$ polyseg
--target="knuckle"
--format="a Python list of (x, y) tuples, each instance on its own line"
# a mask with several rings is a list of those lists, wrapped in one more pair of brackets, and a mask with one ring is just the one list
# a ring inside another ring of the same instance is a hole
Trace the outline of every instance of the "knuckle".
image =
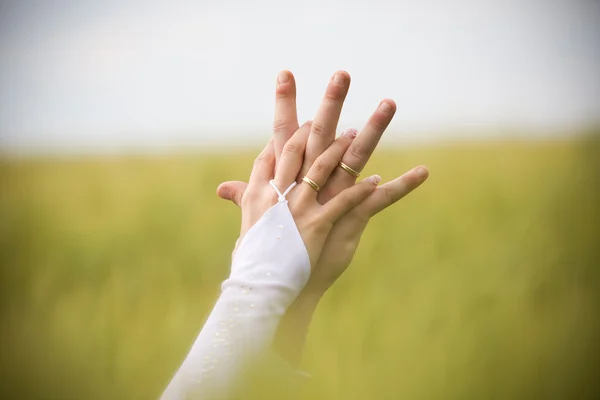
[(418, 177), (413, 174), (407, 174), (403, 176), (402, 176), (401, 180), (405, 188), (412, 188), (418, 185), (419, 181), (418, 182)]
[(330, 101), (336, 102), (342, 100), (343, 96), (342, 91), (337, 87), (330, 87), (326, 92), (324, 96), (324, 99)]
[(276, 88), (276, 98), (277, 100), (286, 99), (290, 96), (291, 92), (291, 91), (288, 85), (282, 85)]
[(313, 134), (319, 136), (325, 136), (326, 132), (326, 127), (321, 123), (317, 123), (313, 122), (311, 125), (311, 134)]
[(267, 158), (265, 153), (261, 153), (255, 158), (254, 163), (254, 165), (259, 165), (265, 162)]
[(367, 156), (367, 151), (364, 146), (359, 144), (359, 142), (355, 141), (354, 141), (348, 150), (349, 154), (352, 156), (357, 159), (361, 159)]
[(274, 133), (280, 133), (287, 132), (289, 129), (289, 124), (287, 120), (283, 119), (275, 119), (273, 123), (273, 129)]
[(321, 174), (328, 171), (330, 169), (330, 165), (329, 164), (319, 157), (315, 162), (312, 167), (316, 173)]
[(384, 121), (382, 121), (378, 119), (374, 119), (370, 124), (372, 128), (375, 132), (379, 132), (383, 133), (383, 132), (387, 127), (388, 124)]
[(369, 124), (375, 132), (382, 132), (386, 129), (388, 125), (391, 120), (392, 119), (388, 117), (383, 115), (375, 115), (369, 120)]
[(348, 87), (347, 83), (339, 84), (333, 84), (329, 85), (325, 93), (324, 98), (328, 100), (337, 101), (343, 100), (347, 92)]
[(397, 200), (395, 194), (387, 187), (382, 187), (381, 189), (383, 192), (384, 197), (386, 202), (386, 204), (390, 205), (396, 202)]
[(302, 150), (302, 146), (301, 145), (297, 143), (292, 141), (288, 141), (284, 146), (283, 148), (283, 152), (287, 154), (293, 154), (298, 153)]

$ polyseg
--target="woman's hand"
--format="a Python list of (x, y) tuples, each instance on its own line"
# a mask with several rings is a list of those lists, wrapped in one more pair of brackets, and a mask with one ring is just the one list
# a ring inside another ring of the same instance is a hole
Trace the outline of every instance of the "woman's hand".
[[(306, 144), (311, 131), (311, 124), (307, 123), (298, 129), (284, 145), (276, 167), (274, 140), (270, 141), (255, 161), (248, 185), (241, 197), (242, 223), (239, 244), (245, 235), (273, 205), (280, 201), (288, 201), (288, 206), (307, 251), (312, 268), (316, 265), (328, 235), (336, 221), (359, 204), (373, 192), (380, 180), (376, 174), (339, 192), (323, 205), (318, 203), (317, 198), (320, 187), (325, 185), (329, 177), (354, 139), (353, 131), (341, 136), (331, 143), (326, 150), (315, 159), (307, 171), (308, 183), (297, 178), (303, 164)], [(288, 189), (290, 193), (282, 193)], [(292, 186), (301, 183), (296, 187)]]

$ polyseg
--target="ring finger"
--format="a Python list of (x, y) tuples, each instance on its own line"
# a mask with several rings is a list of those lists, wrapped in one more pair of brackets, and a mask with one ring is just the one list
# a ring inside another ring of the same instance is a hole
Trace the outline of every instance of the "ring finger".
[(316, 199), (320, 187), (324, 186), (332, 172), (339, 163), (342, 157), (356, 136), (357, 131), (353, 129), (348, 129), (331, 144), (315, 161), (304, 178), (304, 183), (299, 190), (300, 195), (304, 198), (308, 197)]

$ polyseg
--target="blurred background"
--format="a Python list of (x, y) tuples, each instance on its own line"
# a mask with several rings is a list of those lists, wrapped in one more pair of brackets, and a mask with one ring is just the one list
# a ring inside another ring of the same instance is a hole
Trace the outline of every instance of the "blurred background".
[(430, 178), (421, 189), (371, 221), (350, 269), (324, 297), (313, 319), (302, 367), (314, 376), (303, 388), (306, 398), (375, 399), (594, 398), (600, 391), (596, 378), (600, 370), (600, 240), (600, 2), (596, 0), (506, 1), (241, 1), (23, 1), (0, 1), (0, 390), (2, 398), (45, 399), (151, 399), (159, 396), (196, 337), (228, 273), (230, 257), (238, 232), (239, 213), (235, 206), (217, 198), (214, 190), (222, 180), (246, 180), (254, 157), (271, 135), (276, 74), (288, 68), (297, 76), (299, 121), (312, 120), (330, 76), (338, 69), (348, 70), (353, 80), (338, 129), (361, 127), (383, 97), (395, 99), (399, 110), (364, 173), (378, 173), (387, 181), (420, 163), (429, 166)]

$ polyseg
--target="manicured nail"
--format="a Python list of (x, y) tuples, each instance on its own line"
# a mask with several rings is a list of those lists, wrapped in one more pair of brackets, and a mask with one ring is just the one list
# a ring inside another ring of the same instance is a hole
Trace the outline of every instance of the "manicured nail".
[(379, 109), (384, 113), (389, 113), (392, 109), (391, 105), (388, 103), (384, 101), (380, 103)]
[(342, 135), (348, 137), (352, 138), (352, 139), (356, 137), (358, 133), (358, 131), (357, 130), (353, 128), (349, 128), (344, 131)]
[(289, 72), (285, 71), (281, 71), (278, 76), (277, 80), (279, 84), (282, 84), (288, 82), (290, 78), (290, 76)]
[(336, 73), (333, 80), (336, 84), (340, 85), (344, 84), (345, 80), (345, 77), (340, 73)]
[(376, 185), (378, 185), (381, 180), (381, 177), (378, 175), (373, 175), (367, 178), (367, 180), (373, 184)]

